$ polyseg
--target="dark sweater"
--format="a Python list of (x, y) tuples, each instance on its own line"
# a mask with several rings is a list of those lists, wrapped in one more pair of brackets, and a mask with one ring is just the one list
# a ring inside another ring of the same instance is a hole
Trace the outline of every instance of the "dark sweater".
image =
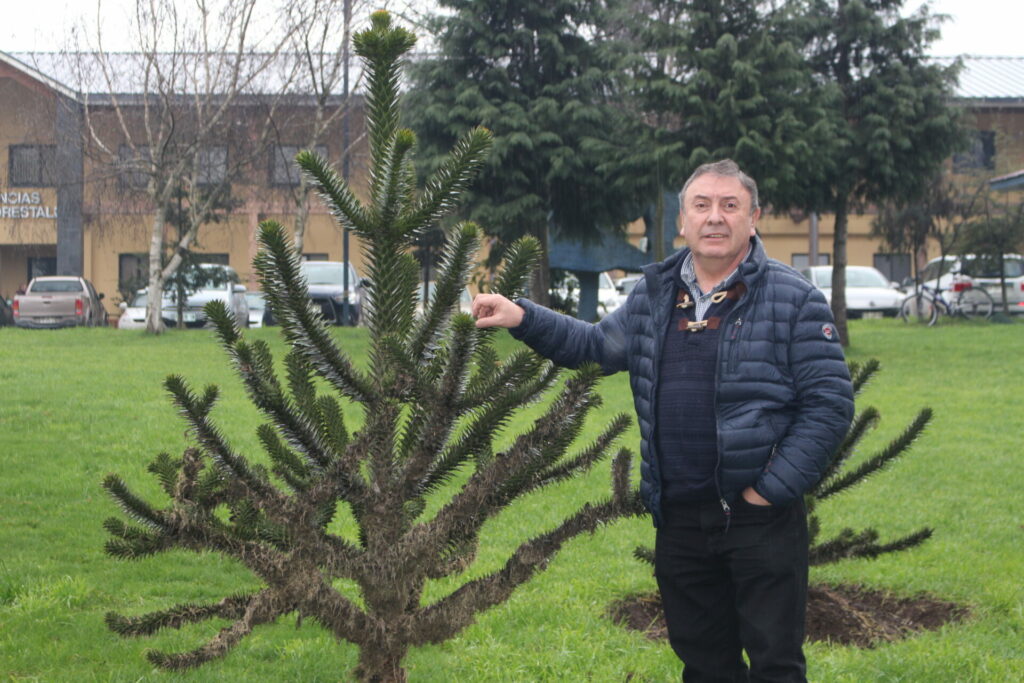
[(671, 321), (667, 328), (660, 366), (657, 404), (656, 435), (663, 487), (662, 504), (666, 505), (713, 500), (720, 496), (715, 481), (715, 472), (718, 462), (717, 430), (715, 412), (715, 374), (721, 330), (718, 326), (735, 303), (732, 297), (711, 305), (705, 318), (708, 324), (704, 329), (692, 330), (687, 328), (694, 317), (694, 305), (684, 303), (688, 289), (676, 275), (680, 294)]

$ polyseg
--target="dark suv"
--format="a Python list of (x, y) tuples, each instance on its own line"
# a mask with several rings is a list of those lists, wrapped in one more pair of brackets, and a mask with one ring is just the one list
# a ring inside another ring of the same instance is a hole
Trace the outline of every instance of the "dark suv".
[(345, 291), (345, 274), (348, 276), (349, 325), (356, 325), (361, 318), (362, 308), (362, 294), (363, 282), (354, 268), (344, 262), (322, 261), (306, 261), (301, 264), (302, 273), (306, 278), (311, 299), (317, 305), (323, 316), (329, 323), (339, 325), (343, 323), (343, 310)]

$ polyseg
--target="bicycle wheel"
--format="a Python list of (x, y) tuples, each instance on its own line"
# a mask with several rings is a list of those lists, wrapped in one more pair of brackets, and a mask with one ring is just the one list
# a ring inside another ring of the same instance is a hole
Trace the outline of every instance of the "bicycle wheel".
[(938, 315), (938, 311), (932, 299), (920, 292), (909, 296), (903, 302), (901, 306), (900, 315), (905, 322), (910, 322), (922, 324), (932, 325), (936, 322)]
[(968, 319), (987, 319), (991, 317), (994, 309), (994, 301), (990, 294), (983, 288), (973, 287), (959, 292), (955, 302), (958, 313)]

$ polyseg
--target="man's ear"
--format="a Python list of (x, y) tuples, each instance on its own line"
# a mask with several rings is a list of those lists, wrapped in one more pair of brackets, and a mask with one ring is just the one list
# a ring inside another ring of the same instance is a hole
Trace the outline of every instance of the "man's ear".
[(756, 234), (757, 227), (757, 223), (761, 215), (761, 209), (757, 208), (751, 217), (750, 230), (750, 235), (753, 236)]

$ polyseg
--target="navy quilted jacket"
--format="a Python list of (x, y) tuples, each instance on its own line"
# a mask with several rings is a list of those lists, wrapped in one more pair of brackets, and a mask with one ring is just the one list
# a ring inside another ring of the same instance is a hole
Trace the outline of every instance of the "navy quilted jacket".
[[(722, 322), (716, 381), (716, 410), (719, 447), (718, 486), (723, 501), (732, 501), (749, 485), (773, 504), (785, 504), (802, 495), (816, 483), (847, 430), (853, 414), (852, 387), (831, 312), (822, 293), (790, 267), (768, 258), (759, 239), (754, 238), (752, 256), (740, 265), (740, 277), (748, 289)], [(677, 291), (674, 277), (689, 249), (684, 249), (664, 261), (647, 266), (625, 305), (594, 325), (549, 310), (522, 298), (518, 303), (527, 311), (522, 323), (511, 333), (558, 365), (573, 368), (587, 362), (598, 362), (607, 374), (628, 369), (641, 435), (641, 494), (657, 525), (660, 521), (661, 485), (655, 436), (656, 396), (661, 352)]]

